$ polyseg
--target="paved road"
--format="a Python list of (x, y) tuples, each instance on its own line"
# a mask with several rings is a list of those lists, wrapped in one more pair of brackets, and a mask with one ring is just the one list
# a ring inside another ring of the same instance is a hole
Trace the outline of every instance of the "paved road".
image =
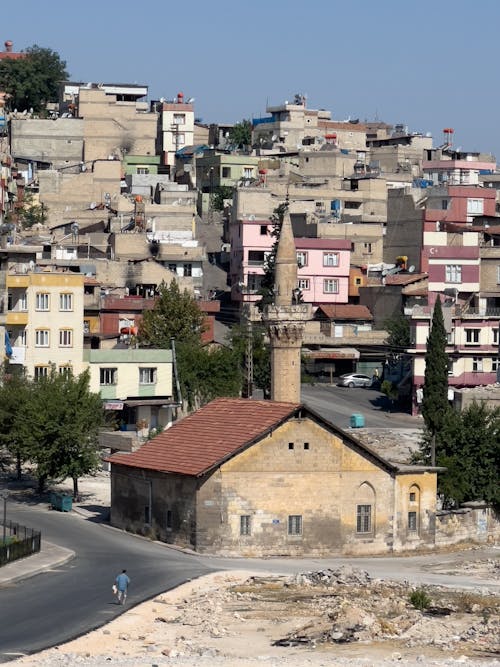
[(301, 398), (303, 402), (341, 428), (346, 429), (350, 427), (350, 416), (354, 413), (361, 413), (365, 419), (365, 428), (419, 428), (423, 426), (422, 420), (401, 412), (387, 413), (386, 408), (386, 397), (378, 391), (370, 388), (351, 388), (317, 384), (313, 386), (302, 385)]
[(132, 580), (128, 606), (136, 604), (152, 597), (161, 591), (173, 588), (189, 579), (208, 573), (214, 569), (208, 561), (173, 550), (84, 519), (72, 513), (49, 512), (43, 504), (43, 509), (10, 503), (8, 516), (22, 524), (42, 529), (42, 539), (73, 550), (77, 555), (72, 561), (58, 568), (0, 590), (0, 607), (3, 611), (0, 627), (0, 662), (16, 657), (19, 653), (34, 652), (82, 634), (109, 621), (123, 611), (114, 601), (111, 589), (116, 574), (124, 568), (128, 570)]
[(374, 577), (391, 578), (419, 583), (450, 585), (467, 588), (485, 587), (500, 594), (500, 582), (496, 581), (474, 581), (471, 575), (450, 576), (439, 571), (445, 562), (458, 558), (475, 559), (498, 556), (499, 552), (493, 549), (483, 552), (473, 551), (460, 555), (439, 555), (398, 558), (268, 559), (263, 560), (227, 559), (189, 554), (115, 530), (106, 525), (92, 522), (74, 513), (49, 512), (46, 505), (33, 506), (10, 503), (9, 517), (26, 525), (39, 527), (45, 540), (75, 551), (77, 555), (72, 561), (58, 568), (0, 589), (0, 608), (4, 611), (0, 629), (0, 662), (5, 662), (22, 654), (35, 652), (53, 645), (62, 643), (102, 625), (124, 611), (115, 604), (111, 592), (111, 586), (117, 572), (126, 567), (132, 579), (127, 608), (202, 575), (219, 570), (247, 569), (258, 572), (271, 572), (283, 574), (334, 567), (346, 563), (365, 569)]

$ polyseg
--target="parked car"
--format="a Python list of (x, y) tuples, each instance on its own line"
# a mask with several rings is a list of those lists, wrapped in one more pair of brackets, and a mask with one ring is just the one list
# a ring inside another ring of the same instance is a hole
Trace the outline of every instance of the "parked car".
[(372, 377), (364, 374), (358, 373), (348, 373), (340, 376), (339, 386), (343, 386), (351, 388), (356, 387), (370, 387), (372, 384)]

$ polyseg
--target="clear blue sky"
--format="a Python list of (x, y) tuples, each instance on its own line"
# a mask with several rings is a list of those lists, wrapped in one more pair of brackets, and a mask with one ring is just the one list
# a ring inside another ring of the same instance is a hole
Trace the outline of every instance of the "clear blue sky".
[(171, 98), (179, 91), (195, 99), (195, 114), (206, 122), (232, 122), (265, 115), (266, 104), (280, 104), (298, 92), (307, 94), (308, 107), (330, 109), (335, 119), (355, 118), (408, 124), (410, 131), (432, 132), (435, 146), (441, 143), (444, 127), (454, 127), (455, 147), (494, 153), (500, 162), (498, 56), (500, 17), (500, 0), (377, 0), (342, 0), (209, 0), (83, 0), (79, 2), (27, 0), (20, 3), (3, 1), (0, 44), (11, 38), (17, 51), (35, 44), (55, 50), (66, 62), (71, 78), (79, 81), (136, 83), (149, 85), (150, 99)]

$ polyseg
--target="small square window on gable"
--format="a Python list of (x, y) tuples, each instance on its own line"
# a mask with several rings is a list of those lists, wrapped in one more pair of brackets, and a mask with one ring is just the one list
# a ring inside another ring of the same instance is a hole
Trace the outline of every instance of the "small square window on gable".
[(263, 235), (267, 235), (268, 228), (267, 225), (261, 225), (260, 228), (260, 234)]
[(416, 494), (414, 492), (410, 492), (409, 497), (410, 502), (415, 502), (416, 500)]
[(309, 442), (304, 442), (304, 450), (309, 450)]
[(289, 450), (293, 450), (294, 448), (294, 444), (293, 442), (289, 442), (288, 444), (288, 448)]

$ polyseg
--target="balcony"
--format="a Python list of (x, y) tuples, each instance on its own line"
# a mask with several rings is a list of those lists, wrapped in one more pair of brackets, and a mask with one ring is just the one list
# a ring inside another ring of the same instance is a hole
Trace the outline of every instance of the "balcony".
[(99, 435), (99, 446), (104, 449), (109, 449), (117, 451), (122, 451), (131, 452), (135, 451), (143, 444), (144, 440), (140, 438), (137, 431), (102, 431)]
[(468, 307), (463, 309), (461, 313), (462, 319), (476, 319), (479, 317), (483, 318), (485, 317), (500, 318), (500, 307), (492, 307), (487, 306), (483, 307), (473, 307), (475, 308)]
[(6, 315), (6, 325), (13, 325), (26, 326), (28, 323), (28, 312), (24, 311), (19, 311), (15, 312), (10, 310)]

